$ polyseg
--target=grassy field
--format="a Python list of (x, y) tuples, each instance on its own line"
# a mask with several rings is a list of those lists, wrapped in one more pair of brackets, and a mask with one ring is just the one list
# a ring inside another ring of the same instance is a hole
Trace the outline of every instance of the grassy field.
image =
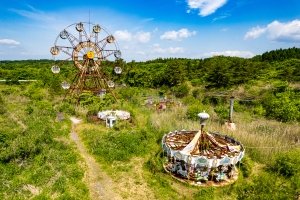
[[(90, 199), (90, 194), (85, 178), (86, 167), (69, 135), (71, 127), (70, 116), (76, 116), (84, 121), (75, 128), (89, 152), (113, 181), (113, 188), (119, 188), (113, 192), (117, 193), (124, 199), (254, 199), (298, 199), (300, 192), (300, 156), (299, 141), (300, 127), (298, 122), (284, 123), (253, 115), (246, 111), (248, 107), (237, 107), (238, 111), (234, 113), (234, 120), (237, 126), (237, 131), (229, 131), (223, 124), (224, 120), (216, 108), (209, 105), (202, 105), (211, 116), (206, 128), (209, 131), (215, 131), (235, 137), (246, 147), (246, 155), (242, 162), (237, 165), (240, 175), (238, 180), (233, 184), (228, 186), (215, 188), (209, 187), (205, 188), (191, 186), (174, 179), (165, 172), (162, 166), (164, 159), (160, 145), (162, 136), (170, 131), (183, 129), (190, 130), (199, 130), (199, 123), (189, 118), (189, 112), (196, 98), (176, 99), (176, 102), (182, 102), (169, 107), (164, 112), (157, 112), (154, 107), (143, 106), (147, 96), (156, 96), (160, 92), (156, 90), (139, 89), (119, 93), (119, 102), (112, 104), (103, 104), (102, 109), (111, 108), (129, 111), (132, 117), (130, 121), (118, 122), (114, 128), (108, 130), (102, 122), (91, 122), (88, 116), (95, 107), (94, 103), (75, 106), (61, 101), (61, 97), (54, 95), (37, 83), (32, 83), (24, 85), (0, 85), (1, 100), (0, 115), (0, 184), (0, 199)], [(65, 118), (60, 122), (56, 118), (57, 112), (63, 112)]]
[(20, 86), (12, 86), (0, 85), (1, 102), (0, 125), (0, 181), (1, 185), (0, 190), (0, 199), (89, 199), (89, 192), (83, 180), (84, 174), (84, 165), (78, 154), (74, 149), (74, 145), (69, 140), (70, 123), (67, 119), (61, 122), (56, 121), (56, 116), (52, 100), (45, 91), (44, 95), (38, 100), (32, 97), (30, 91), (30, 86), (18, 85)]
[[(126, 199), (291, 199), (296, 198), (299, 187), (299, 170), (298, 166), (300, 153), (299, 146), (295, 141), (300, 132), (299, 123), (291, 123), (287, 124), (251, 116), (247, 113), (241, 112), (235, 113), (236, 131), (230, 131), (224, 126), (216, 113), (210, 111), (211, 117), (206, 129), (210, 131), (215, 131), (235, 137), (246, 146), (246, 158), (238, 165), (240, 176), (237, 182), (231, 185), (220, 188), (201, 188), (188, 185), (175, 180), (164, 171), (162, 165), (164, 160), (160, 146), (162, 136), (170, 131), (183, 129), (190, 130), (199, 130), (199, 122), (187, 119), (186, 113), (188, 108), (184, 105), (169, 107), (165, 112), (158, 112), (153, 108), (143, 106), (145, 92), (128, 102), (113, 105), (119, 109), (124, 109), (132, 113), (132, 122), (120, 122), (112, 129), (105, 128), (103, 123), (99, 125), (87, 122), (78, 126), (77, 130), (80, 134), (91, 154), (93, 154), (105, 170), (113, 179), (120, 189), (118, 192)], [(286, 176), (280, 171), (286, 164), (295, 169), (293, 176)], [(279, 162), (283, 166), (277, 166)], [(283, 156), (285, 160), (280, 160)], [(266, 186), (261, 189), (261, 185)], [(84, 116), (83, 111), (80, 115)]]

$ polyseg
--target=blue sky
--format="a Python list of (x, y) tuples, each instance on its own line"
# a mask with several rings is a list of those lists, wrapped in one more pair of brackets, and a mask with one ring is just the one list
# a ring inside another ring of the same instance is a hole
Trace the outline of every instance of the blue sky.
[(0, 11), (0, 60), (29, 59), (52, 59), (49, 49), (53, 45), (58, 34), (69, 25), (80, 21), (87, 22), (90, 17), (91, 22), (103, 26), (116, 37), (124, 59), (128, 61), (134, 60), (138, 61), (153, 59), (160, 57), (172, 57), (203, 58), (215, 55), (223, 55), (245, 57), (250, 57), (273, 49), (293, 47), (300, 47), (300, 0), (153, 0), (149, 1), (133, 0), (95, 0), (83, 1), (69, 0), (55, 1), (45, 0), (41, 1), (33, 0), (1, 0)]

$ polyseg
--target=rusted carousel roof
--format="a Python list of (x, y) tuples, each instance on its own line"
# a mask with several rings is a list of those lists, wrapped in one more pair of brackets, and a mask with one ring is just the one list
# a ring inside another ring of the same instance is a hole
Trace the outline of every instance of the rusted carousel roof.
[(233, 139), (233, 138), (216, 133), (208, 133), (204, 131), (187, 131), (183, 130), (181, 131), (177, 131), (171, 132), (164, 137), (164, 142), (171, 150), (176, 151), (180, 151), (182, 154), (194, 156), (202, 156), (211, 157), (216, 156), (219, 158), (225, 155), (233, 156), (238, 154), (243, 151), (243, 147), (240, 143)]

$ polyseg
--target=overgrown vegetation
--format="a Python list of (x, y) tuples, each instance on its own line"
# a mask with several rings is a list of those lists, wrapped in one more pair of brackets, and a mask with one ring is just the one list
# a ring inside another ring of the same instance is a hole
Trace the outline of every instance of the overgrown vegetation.
[(83, 181), (84, 170), (79, 164), (80, 159), (79, 155), (75, 152), (72, 144), (68, 141), (70, 126), (69, 122), (65, 121), (59, 122), (55, 121), (56, 116), (54, 106), (51, 98), (39, 97), (35, 95), (36, 91), (30, 88), (34, 87), (40, 92), (42, 88), (36, 84), (26, 85), (10, 86), (0, 85), (1, 105), (4, 111), (0, 115), (0, 180), (1, 184), (0, 191), (0, 199), (28, 199), (33, 197), (37, 199), (89, 199), (88, 190)]
[[(0, 86), (0, 199), (89, 199), (89, 192), (84, 181), (84, 172), (81, 159), (69, 138), (70, 124), (68, 117), (76, 115), (85, 121), (75, 128), (90, 152), (113, 179), (124, 199), (284, 199), (298, 199), (300, 194), (300, 153), (299, 149), (300, 119), (300, 61), (297, 54), (298, 48), (274, 51), (249, 59), (225, 57), (221, 56), (205, 59), (158, 59), (151, 61), (122, 63), (124, 74), (119, 77), (113, 74), (113, 65), (109, 62), (105, 71), (119, 86), (115, 91), (119, 101), (115, 102), (110, 94), (101, 99), (89, 93), (85, 93), (80, 96), (80, 104), (76, 106), (67, 102), (62, 102), (63, 91), (60, 86), (62, 80), (70, 80), (74, 71), (71, 62), (64, 66), (58, 76), (51, 74), (50, 68), (53, 62), (47, 60), (33, 61), (0, 61), (0, 79), (7, 79)], [(170, 131), (183, 129), (190, 130), (199, 129), (197, 114), (205, 110), (211, 116), (207, 129), (232, 136), (243, 143), (246, 149), (246, 156), (238, 166), (240, 177), (234, 185), (217, 188), (202, 188), (190, 186), (175, 180), (166, 173), (162, 166), (164, 159), (160, 146), (162, 136)], [(130, 111), (132, 119), (127, 121), (119, 121), (113, 129), (106, 128), (102, 122), (96, 122), (89, 118), (104, 109), (120, 109)], [(237, 124), (237, 131), (229, 131), (222, 125), (228, 119), (229, 99), (231, 95), (235, 97), (233, 121)], [(171, 100), (166, 111), (157, 111), (155, 105), (164, 98)], [(27, 83), (18, 83), (19, 79), (33, 79), (38, 81)], [(145, 105), (148, 98), (153, 99), (154, 105)]]

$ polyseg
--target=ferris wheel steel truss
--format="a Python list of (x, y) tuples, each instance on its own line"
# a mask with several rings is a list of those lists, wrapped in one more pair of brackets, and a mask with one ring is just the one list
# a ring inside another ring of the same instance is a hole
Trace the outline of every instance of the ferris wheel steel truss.
[[(78, 22), (70, 25), (60, 32), (55, 41), (53, 47), (50, 48), (50, 52), (57, 63), (56, 57), (62, 53), (67, 57), (58, 61), (72, 61), (77, 70), (77, 72), (71, 84), (63, 81), (62, 86), (65, 89), (69, 89), (69, 95), (78, 97), (84, 91), (90, 91), (97, 94), (101, 91), (105, 90), (112, 94), (116, 98), (111, 89), (116, 85), (108, 79), (103, 70), (105, 66), (103, 62), (109, 60), (110, 57), (114, 58), (114, 62), (118, 64), (118, 62), (121, 58), (121, 53), (115, 40), (115, 37), (99, 25), (85, 22)], [(54, 74), (61, 72), (59, 64), (54, 64), (51, 69)], [(122, 71), (121, 67), (115, 65), (114, 73), (120, 74)], [(89, 31), (92, 25), (92, 31), (87, 32), (85, 25), (88, 25)], [(64, 45), (60, 44), (64, 42)]]

